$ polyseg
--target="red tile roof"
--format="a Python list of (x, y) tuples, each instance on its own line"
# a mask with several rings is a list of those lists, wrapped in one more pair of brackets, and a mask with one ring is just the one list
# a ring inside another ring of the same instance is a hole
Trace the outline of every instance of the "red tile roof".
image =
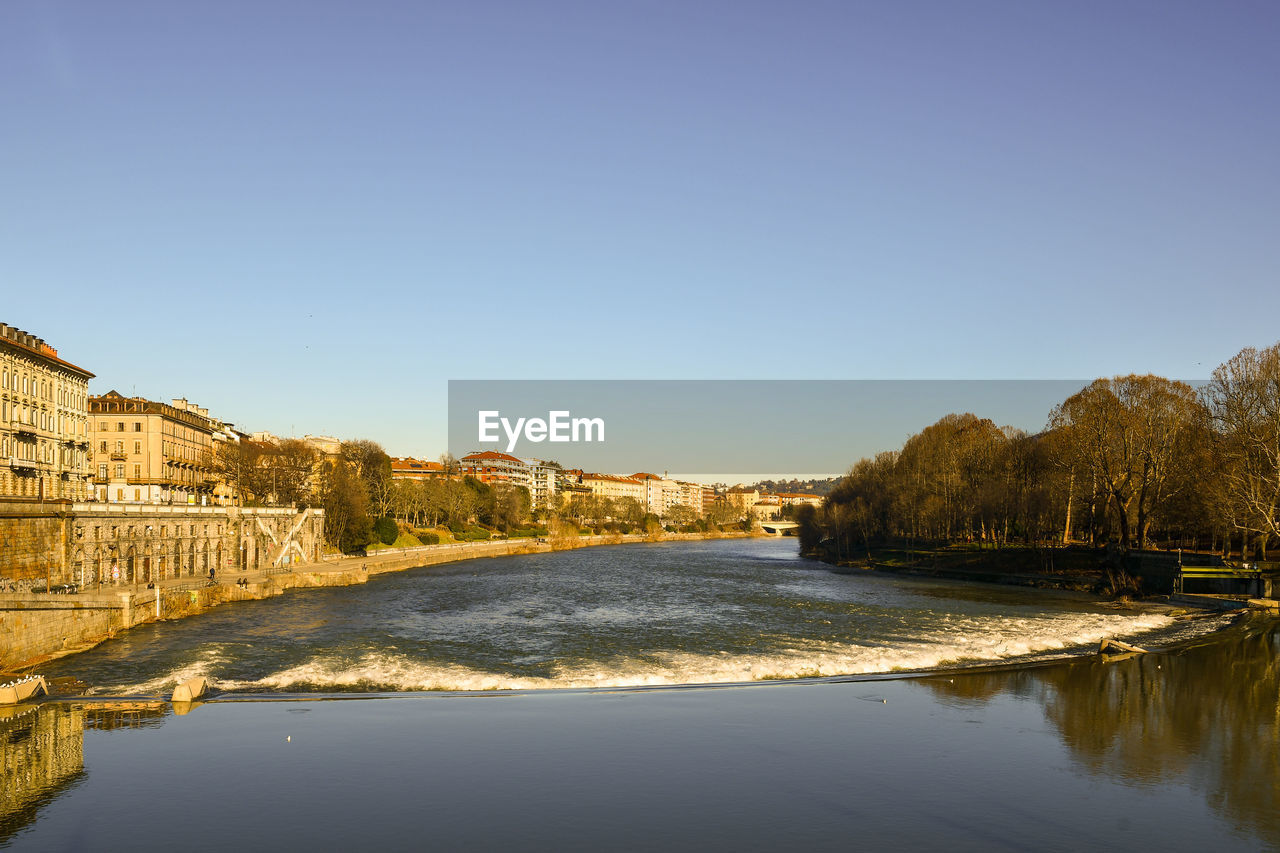
[(631, 477), (599, 473), (588, 473), (582, 475), (584, 479), (592, 479), (606, 481), (611, 481), (635, 484), (639, 485), (639, 481)]
[(473, 453), (463, 457), (461, 462), (470, 462), (492, 460), (500, 460), (525, 465), (520, 459), (510, 455), (495, 451), (482, 451), (484, 452)]

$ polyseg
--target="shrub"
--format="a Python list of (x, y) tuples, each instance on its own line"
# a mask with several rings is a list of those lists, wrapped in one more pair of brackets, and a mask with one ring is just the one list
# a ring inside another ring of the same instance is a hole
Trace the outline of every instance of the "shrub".
[(398, 527), (394, 519), (384, 516), (376, 521), (374, 525), (374, 534), (377, 539), (387, 545), (391, 545), (395, 543), (399, 535)]

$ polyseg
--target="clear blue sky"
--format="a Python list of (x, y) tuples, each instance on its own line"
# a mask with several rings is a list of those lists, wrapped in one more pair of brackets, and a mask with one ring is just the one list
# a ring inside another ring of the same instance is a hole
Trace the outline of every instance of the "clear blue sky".
[(40, 335), (98, 376), (91, 390), (191, 398), (245, 429), (375, 438), (396, 454), (435, 455), (444, 449), (447, 378), (1062, 378), (1144, 372), (1198, 378), (1243, 347), (1280, 340), (1280, 5), (1273, 2), (508, 2), (175, 2), (9, 0), (0, 7), (0, 319)]

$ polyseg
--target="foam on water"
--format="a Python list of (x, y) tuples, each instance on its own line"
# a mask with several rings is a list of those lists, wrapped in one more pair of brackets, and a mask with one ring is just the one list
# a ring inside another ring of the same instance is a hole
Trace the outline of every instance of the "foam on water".
[(153, 695), (171, 692), (176, 685), (196, 677), (210, 678), (218, 665), (227, 660), (223, 644), (215, 643), (202, 648), (195, 660), (166, 674), (137, 683), (123, 686), (102, 686), (92, 687), (85, 691), (87, 695)]
[[(919, 641), (846, 643), (823, 641), (798, 641), (767, 654), (739, 655), (658, 650), (638, 657), (592, 661), (557, 662), (546, 676), (523, 676), (419, 659), (397, 651), (369, 651), (352, 658), (327, 653), (257, 679), (217, 681), (219, 689), (241, 691), (359, 690), (382, 691), (472, 691), (717, 684), (928, 669), (965, 662), (996, 661), (1097, 643), (1106, 637), (1127, 636), (1169, 626), (1173, 620), (1166, 615), (1067, 614), (1011, 619), (956, 618), (947, 633)], [(166, 683), (180, 679), (176, 672)]]
[[(484, 573), (386, 576), (359, 587), (284, 598), (157, 626), (148, 642), (110, 643), (53, 667), (93, 685), (95, 694), (165, 695), (179, 682), (202, 675), (227, 691), (467, 691), (714, 684), (870, 674), (1047, 657), (1078, 651), (1105, 638), (1128, 639), (1155, 630), (1142, 644), (1159, 644), (1212, 628), (1203, 622), (1123, 609), (1077, 597), (940, 582), (840, 575), (805, 570), (788, 542), (754, 541), (741, 543), (696, 543), (608, 552), (592, 549), (495, 561)], [(775, 558), (789, 553), (798, 570)]]

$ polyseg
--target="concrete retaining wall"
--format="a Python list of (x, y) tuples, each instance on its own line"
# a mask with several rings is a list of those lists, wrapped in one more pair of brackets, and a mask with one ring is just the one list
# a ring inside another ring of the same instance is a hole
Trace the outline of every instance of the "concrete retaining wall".
[[(89, 647), (127, 626), (125, 619), (126, 609), (120, 600), (110, 601), (98, 596), (85, 596), (83, 601), (79, 596), (0, 596), (0, 669), (12, 669), (24, 663)], [(47, 599), (64, 599), (55, 602)]]

